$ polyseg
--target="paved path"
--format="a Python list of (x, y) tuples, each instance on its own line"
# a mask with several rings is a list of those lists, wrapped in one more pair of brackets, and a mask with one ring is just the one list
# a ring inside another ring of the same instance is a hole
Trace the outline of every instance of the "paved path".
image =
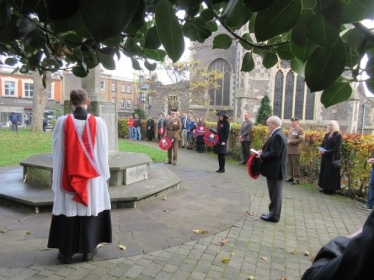
[[(319, 193), (318, 189), (309, 186), (284, 184), (282, 215), (280, 222), (276, 224), (263, 222), (257, 218), (266, 211), (269, 202), (266, 184), (264, 179), (253, 180), (248, 177), (245, 167), (239, 166), (234, 162), (228, 162), (225, 174), (217, 174), (218, 162), (215, 156), (179, 149), (178, 166), (168, 166), (183, 179), (180, 190), (167, 196), (167, 201), (160, 197), (141, 205), (135, 209), (116, 209), (112, 211), (113, 227), (113, 243), (104, 245), (100, 250), (94, 262), (83, 263), (79, 261), (79, 256), (75, 256), (73, 265), (60, 265), (57, 260), (57, 251), (46, 248), (50, 218), (50, 213), (36, 214), (0, 205), (0, 230), (8, 230), (4, 233), (0, 233), (0, 279), (163, 279), (248, 279), (251, 274), (258, 280), (286, 278), (298, 280), (311, 263), (310, 257), (316, 253), (322, 245), (337, 235), (346, 235), (355, 231), (361, 227), (369, 213), (357, 208), (358, 203), (340, 195), (328, 196)], [(208, 230), (207, 234), (193, 234), (192, 229)], [(220, 245), (222, 237), (228, 240), (224, 246)], [(119, 250), (119, 244), (126, 246), (126, 250)], [(229, 263), (223, 263), (221, 258), (229, 258)], [(307, 250), (311, 256), (303, 255)], [(147, 144), (157, 146), (153, 143), (142, 142)]]

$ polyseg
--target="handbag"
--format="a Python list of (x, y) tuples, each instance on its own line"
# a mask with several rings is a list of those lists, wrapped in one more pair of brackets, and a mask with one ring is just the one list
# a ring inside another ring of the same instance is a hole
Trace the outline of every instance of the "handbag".
[(341, 159), (335, 160), (334, 157), (334, 153), (332, 156), (332, 163), (331, 163), (333, 167), (333, 169), (340, 169), (341, 167)]

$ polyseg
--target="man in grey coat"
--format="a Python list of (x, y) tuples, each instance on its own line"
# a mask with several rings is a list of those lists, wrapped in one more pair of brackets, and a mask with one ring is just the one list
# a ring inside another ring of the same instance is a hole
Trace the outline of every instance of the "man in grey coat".
[(267, 180), (268, 190), (270, 199), (269, 210), (269, 214), (263, 214), (260, 218), (265, 221), (273, 222), (277, 223), (280, 219), (282, 202), (282, 195), (283, 181), (287, 176), (287, 139), (282, 129), (281, 128), (282, 122), (280, 118), (276, 116), (272, 116), (267, 119), (267, 125), (271, 135), (261, 150), (256, 157), (262, 159), (261, 173)]
[(248, 161), (251, 137), (252, 127), (253, 129), (253, 124), (250, 119), (250, 115), (247, 111), (244, 116), (245, 119), (241, 126), (239, 139), (240, 137), (242, 152), (242, 162), (239, 163), (239, 165), (246, 165)]

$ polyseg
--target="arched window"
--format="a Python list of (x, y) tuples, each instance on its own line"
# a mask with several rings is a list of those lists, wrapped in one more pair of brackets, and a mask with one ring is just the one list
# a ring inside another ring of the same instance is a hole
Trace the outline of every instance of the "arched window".
[(273, 100), (273, 113), (283, 119), (291, 119), (293, 116), (303, 120), (314, 120), (315, 98), (315, 93), (310, 92), (305, 83), (304, 78), (298, 75), (291, 70), (289, 61), (280, 61), (277, 67), (277, 71), (275, 77)]
[(211, 63), (208, 69), (210, 71), (214, 70), (218, 70), (223, 73), (223, 79), (218, 82), (219, 86), (219, 89), (213, 90), (209, 90), (210, 105), (215, 106), (230, 106), (231, 92), (231, 83), (232, 69), (230, 65), (226, 60), (222, 59), (217, 59)]

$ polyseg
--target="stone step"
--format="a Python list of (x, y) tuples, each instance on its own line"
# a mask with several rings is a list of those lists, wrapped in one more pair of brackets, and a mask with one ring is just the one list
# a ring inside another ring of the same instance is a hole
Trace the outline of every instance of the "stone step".
[[(135, 208), (137, 204), (145, 202), (151, 199), (172, 191), (179, 189), (179, 184), (181, 183), (181, 179), (166, 167), (160, 164), (152, 164), (151, 171), (148, 175), (148, 179), (125, 186), (109, 187), (109, 191), (111, 199), (112, 208)], [(53, 203), (53, 191), (49, 188), (42, 187), (23, 182), (22, 177), (23, 172), (21, 167), (13, 167), (2, 173), (0, 177), (1, 184), (0, 189), (0, 198), (3, 203), (11, 204), (20, 207), (35, 210), (36, 214), (40, 211), (46, 212), (51, 211)]]

